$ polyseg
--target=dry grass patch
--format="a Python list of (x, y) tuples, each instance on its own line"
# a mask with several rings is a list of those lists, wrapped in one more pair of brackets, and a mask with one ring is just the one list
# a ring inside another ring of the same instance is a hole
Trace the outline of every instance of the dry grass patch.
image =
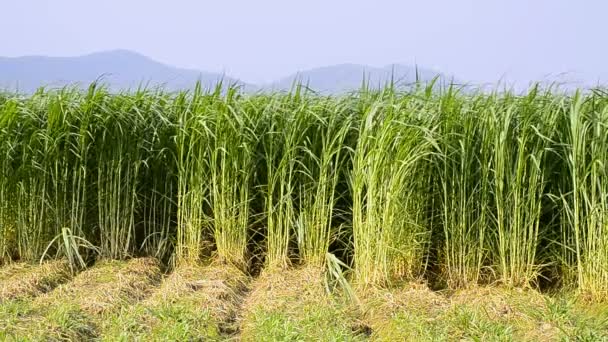
[(123, 306), (129, 306), (143, 299), (149, 295), (160, 280), (160, 269), (156, 260), (147, 258), (126, 261), (102, 261), (75, 277), (72, 282), (57, 287), (54, 291), (38, 297), (26, 308), (21, 307), (17, 310), (13, 310), (17, 316), (6, 335), (18, 340), (84, 340), (96, 338), (98, 334), (98, 327), (101, 321), (112, 312)]
[(290, 269), (264, 270), (258, 279), (253, 283), (251, 292), (245, 303), (241, 320), (241, 339), (245, 341), (300, 340), (352, 340), (363, 339), (368, 332), (357, 318), (358, 310), (347, 297), (337, 293), (332, 294), (328, 293), (323, 270), (315, 267), (301, 267)]
[(31, 265), (27, 263), (19, 262), (13, 262), (15, 263), (3, 264), (0, 267), (0, 281), (4, 281), (8, 279), (14, 275), (27, 269), (31, 267)]
[(474, 287), (469, 289), (459, 290), (452, 293), (448, 298), (452, 307), (459, 306), (457, 307), (467, 306), (479, 308), (484, 310), (491, 319), (520, 319), (528, 317), (523, 311), (530, 307), (543, 308), (546, 304), (546, 297), (537, 291), (530, 289), (513, 288), (491, 287)]
[[(507, 336), (517, 340), (526, 340), (549, 341), (559, 339), (561, 332), (559, 328), (544, 320), (534, 313), (547, 311), (548, 298), (537, 291), (529, 289), (494, 287), (479, 287), (456, 291), (449, 298), (451, 306), (448, 313), (461, 318), (460, 334), (467, 336), (469, 328), (476, 328), (474, 323), (471, 327), (467, 322), (467, 318), (481, 322), (487, 322), (489, 326), (502, 326)], [(483, 330), (480, 325), (478, 330)]]
[(108, 341), (121, 340), (202, 340), (217, 339), (221, 336), (229, 335), (235, 332), (234, 322), (239, 312), (244, 296), (247, 291), (248, 277), (235, 267), (224, 264), (215, 263), (206, 266), (198, 265), (180, 266), (164, 280), (160, 288), (147, 299), (139, 304), (134, 308), (124, 309), (112, 319), (108, 320), (107, 324), (104, 328), (103, 339)]
[(21, 264), (14, 264), (0, 270), (0, 304), (10, 300), (23, 299), (30, 297), (34, 297), (50, 291), (59, 285), (68, 281), (73, 277), (68, 263), (60, 260), (49, 261), (39, 265)]
[(552, 341), (564, 337), (560, 326), (548, 318), (551, 299), (533, 290), (510, 289), (498, 287), (477, 287), (446, 293), (433, 292), (423, 285), (412, 284), (395, 289), (374, 289), (363, 292), (361, 296), (367, 319), (374, 332), (372, 338), (379, 341), (410, 340), (521, 340)]
[(143, 303), (153, 305), (160, 302), (169, 303), (186, 300), (192, 300), (211, 310), (217, 321), (226, 322), (233, 320), (238, 313), (244, 299), (243, 297), (247, 290), (249, 279), (244, 273), (237, 268), (228, 264), (214, 263), (207, 266), (184, 266), (179, 268), (167, 278), (159, 290)]
[(421, 339), (434, 337), (428, 334), (428, 327), (449, 305), (448, 300), (440, 294), (429, 289), (426, 284), (418, 283), (406, 283), (390, 288), (373, 287), (356, 289), (360, 300), (365, 324), (369, 326), (372, 333), (372, 339), (386, 341), (408, 339)]
[(93, 267), (79, 274), (72, 282), (58, 288), (47, 296), (41, 296), (38, 305), (53, 305), (53, 303), (69, 302), (88, 314), (97, 315), (112, 311), (123, 306), (131, 305), (149, 296), (155, 287), (160, 282), (161, 274), (158, 262), (152, 258), (136, 258), (126, 262), (112, 260), (99, 262)]

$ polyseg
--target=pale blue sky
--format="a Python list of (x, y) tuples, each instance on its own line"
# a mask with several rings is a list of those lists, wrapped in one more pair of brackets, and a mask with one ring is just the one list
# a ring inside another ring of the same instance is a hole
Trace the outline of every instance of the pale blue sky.
[(340, 1), (276, 1), (112, 0), (94, 1), (72, 0), (4, 0), (1, 8), (0, 31), (0, 56), (44, 55), (69, 56), (117, 48), (133, 50), (173, 65), (210, 71), (222, 71), (248, 82), (263, 82), (273, 80), (298, 70), (339, 63), (358, 63), (379, 66), (392, 63), (416, 64), (456, 75), (461, 79), (474, 82), (493, 82), (506, 75), (507, 79), (521, 82), (566, 72), (591, 82), (600, 78), (608, 81), (608, 0), (522, 0)]

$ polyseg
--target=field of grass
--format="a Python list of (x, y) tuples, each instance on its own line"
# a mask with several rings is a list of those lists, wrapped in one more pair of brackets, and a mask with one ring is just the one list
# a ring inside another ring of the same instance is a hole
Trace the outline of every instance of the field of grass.
[(94, 83), (86, 92), (69, 89), (38, 92), (29, 96), (0, 94), (0, 325), (3, 337), (29, 340), (98, 338), (104, 340), (162, 339), (327, 340), (397, 340), (406, 338), (496, 340), (608, 339), (608, 93), (598, 90), (569, 94), (533, 87), (526, 93), (473, 93), (453, 87), (417, 86), (408, 91), (363, 89), (349, 95), (326, 97), (296, 86), (291, 93), (244, 95), (232, 87), (172, 93), (152, 89), (113, 94)]

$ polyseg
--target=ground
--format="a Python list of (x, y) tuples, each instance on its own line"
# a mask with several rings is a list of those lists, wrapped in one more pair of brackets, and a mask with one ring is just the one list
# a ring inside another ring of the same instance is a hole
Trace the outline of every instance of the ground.
[(594, 341), (608, 340), (608, 303), (588, 303), (569, 293), (541, 293), (534, 290), (508, 289), (495, 286), (480, 287), (454, 291), (432, 291), (424, 283), (404, 283), (392, 288), (360, 287), (344, 288), (331, 281), (320, 268), (312, 267), (299, 267), (265, 270), (257, 277), (247, 276), (235, 267), (214, 262), (208, 264), (182, 265), (165, 272), (154, 259), (143, 258), (124, 261), (100, 261), (88, 269), (73, 275), (66, 263), (58, 261), (37, 265), (14, 264), (0, 268), (0, 340), (29, 341), (65, 340), (136, 341), (218, 341), (231, 340), (254, 341), (395, 341), (399, 340), (544, 341), (559, 341), (563, 340)]

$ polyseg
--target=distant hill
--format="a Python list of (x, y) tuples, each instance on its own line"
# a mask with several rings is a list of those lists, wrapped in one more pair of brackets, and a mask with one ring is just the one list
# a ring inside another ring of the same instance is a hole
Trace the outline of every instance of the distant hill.
[(453, 81), (451, 77), (434, 70), (398, 64), (389, 65), (380, 68), (356, 64), (339, 64), (302, 71), (284, 78), (265, 87), (274, 90), (289, 90), (295, 82), (306, 84), (311, 88), (324, 93), (340, 93), (359, 89), (363, 83), (364, 78), (368, 86), (376, 88), (381, 87), (392, 81), (398, 86), (403, 87), (411, 84), (418, 80), (424, 83), (431, 81), (437, 76), (441, 82), (449, 83)]
[(9, 58), (0, 56), (0, 90), (15, 91), (30, 93), (42, 86), (54, 88), (62, 87), (68, 84), (86, 87), (92, 82), (99, 79), (113, 90), (133, 89), (142, 86), (162, 86), (168, 90), (188, 89), (193, 87), (198, 79), (206, 87), (214, 87), (220, 79), (226, 84), (239, 84), (245, 92), (264, 91), (285, 91), (290, 89), (295, 82), (300, 82), (319, 92), (332, 94), (355, 90), (361, 87), (364, 78), (371, 87), (381, 87), (392, 79), (399, 87), (415, 82), (417, 78), (423, 82), (427, 82), (438, 76), (442, 82), (448, 83), (453, 80), (448, 76), (434, 70), (398, 64), (390, 65), (380, 68), (354, 64), (342, 64), (317, 68), (296, 73), (272, 83), (263, 85), (247, 84), (231, 77), (217, 73), (178, 68), (155, 61), (143, 55), (126, 50), (113, 50), (74, 57), (58, 57), (30, 56)]
[(221, 79), (226, 83), (243, 83), (232, 78), (216, 73), (177, 68), (160, 63), (140, 54), (125, 50), (114, 50), (75, 57), (57, 57), (31, 56), (10, 58), (0, 57), (0, 89), (30, 93), (34, 91), (41, 86), (54, 87), (61, 87), (67, 84), (75, 84), (85, 87), (99, 78), (113, 90), (124, 89), (132, 89), (142, 85), (156, 86), (161, 85), (170, 90), (190, 88), (199, 80), (207, 87), (215, 85)]

